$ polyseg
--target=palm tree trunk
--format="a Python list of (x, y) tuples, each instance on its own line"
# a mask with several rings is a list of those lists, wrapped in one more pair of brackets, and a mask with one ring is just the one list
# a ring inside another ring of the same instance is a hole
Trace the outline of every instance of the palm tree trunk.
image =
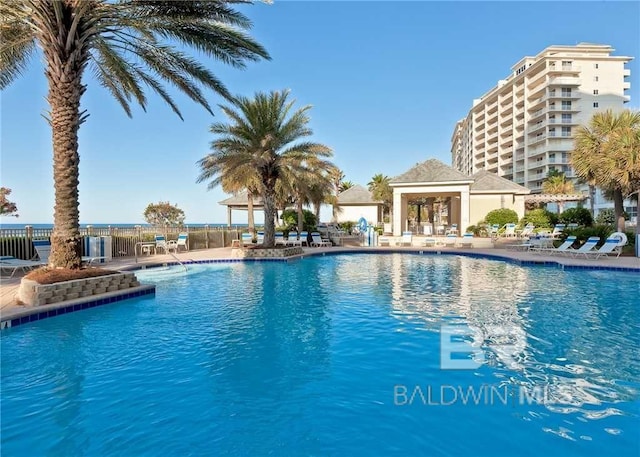
[(625, 227), (624, 210), (624, 198), (621, 190), (616, 188), (613, 192), (614, 209), (616, 220), (616, 225), (617, 231), (624, 232)]
[(54, 211), (54, 227), (51, 239), (51, 251), (49, 262), (50, 267), (78, 269), (81, 267), (81, 238), (79, 230), (79, 198), (78, 194), (79, 174), (78, 130), (83, 121), (80, 112), (80, 99), (85, 90), (81, 80), (84, 67), (80, 51), (76, 50), (71, 53), (48, 49), (44, 49), (45, 58), (49, 63), (45, 72), (49, 84), (48, 101), (50, 108), (50, 124), (52, 129), (53, 157), (53, 170), (55, 202)]
[(254, 208), (253, 195), (251, 192), (247, 192), (248, 202), (248, 230), (252, 235), (252, 237), (255, 233)]
[(317, 225), (320, 221), (321, 202), (315, 202), (314, 205), (314, 214), (316, 219), (316, 223)]
[(594, 185), (589, 185), (589, 192), (590, 208), (591, 216), (594, 217), (595, 213), (595, 197), (596, 189)]
[(275, 188), (266, 186), (263, 193), (264, 213), (264, 238), (263, 245), (264, 247), (273, 248), (275, 245), (275, 223), (276, 203)]
[(297, 219), (298, 231), (299, 233), (303, 231), (304, 230), (303, 225), (304, 227), (304, 219), (302, 201), (299, 197), (296, 202), (297, 214)]

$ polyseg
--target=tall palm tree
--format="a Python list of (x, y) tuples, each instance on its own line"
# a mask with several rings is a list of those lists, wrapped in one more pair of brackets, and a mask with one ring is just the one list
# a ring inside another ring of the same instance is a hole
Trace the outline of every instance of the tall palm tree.
[(199, 0), (165, 1), (143, 0), (12, 0), (0, 3), (0, 89), (4, 89), (24, 71), (36, 48), (42, 51), (48, 84), (49, 120), (52, 130), (55, 199), (54, 226), (50, 264), (55, 267), (79, 268), (81, 264), (81, 238), (79, 233), (78, 188), (79, 176), (78, 129), (87, 117), (80, 109), (81, 98), (85, 90), (85, 71), (89, 66), (98, 83), (104, 86), (121, 105), (130, 117), (132, 100), (146, 110), (147, 101), (143, 86), (157, 93), (181, 119), (181, 112), (163, 84), (171, 84), (210, 112), (212, 111), (201, 89), (211, 89), (224, 97), (229, 97), (226, 88), (209, 69), (177, 48), (193, 48), (224, 63), (243, 68), (246, 61), (269, 57), (265, 49), (243, 33), (252, 26), (246, 17), (228, 6), (235, 2)]
[(351, 181), (347, 180), (346, 181), (342, 181), (339, 186), (340, 193), (341, 192), (343, 192), (353, 187), (354, 185), (355, 184)]
[(322, 204), (326, 204), (333, 205), (335, 202), (335, 196), (333, 190), (332, 172), (335, 167), (330, 167), (329, 169), (320, 171), (320, 173), (316, 173), (313, 178), (309, 188), (309, 200), (314, 209), (314, 214), (316, 218), (316, 222), (320, 222), (320, 212)]
[(234, 106), (219, 106), (229, 119), (228, 123), (213, 123), (210, 131), (218, 136), (211, 144), (212, 152), (200, 162), (205, 161), (210, 168), (211, 186), (222, 184), (226, 171), (245, 167), (255, 170), (259, 178), (260, 186), (260, 194), (263, 200), (265, 217), (265, 226), (264, 247), (273, 247), (275, 243), (275, 227), (274, 222), (277, 200), (277, 185), (283, 182), (285, 177), (303, 175), (312, 171), (311, 165), (331, 164), (324, 159), (332, 156), (331, 149), (325, 145), (303, 140), (312, 135), (312, 130), (307, 126), (309, 119), (307, 113), (312, 107), (308, 106), (292, 111), (296, 100), (288, 101), (289, 90), (255, 94), (254, 98), (236, 97)]
[(387, 176), (380, 173), (374, 175), (368, 184), (368, 188), (375, 200), (382, 201), (384, 212), (390, 214), (393, 201), (393, 191), (390, 185), (390, 178)]
[(579, 127), (575, 138), (574, 149), (571, 155), (572, 164), (577, 174), (585, 180), (591, 178), (599, 187), (613, 191), (614, 209), (616, 216), (616, 226), (619, 231), (624, 231), (624, 196), (633, 193), (636, 160), (633, 146), (634, 142), (633, 137), (640, 128), (640, 113), (628, 110), (617, 113), (608, 110), (593, 115), (587, 126)]

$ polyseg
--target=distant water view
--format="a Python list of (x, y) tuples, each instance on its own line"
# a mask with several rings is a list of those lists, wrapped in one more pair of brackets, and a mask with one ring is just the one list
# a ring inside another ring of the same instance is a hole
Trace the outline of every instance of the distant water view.
[[(1, 222), (0, 228), (9, 229), (24, 229), (26, 226), (30, 226), (35, 229), (49, 229), (53, 228), (53, 224), (34, 224), (14, 223), (6, 224)], [(95, 228), (105, 228), (110, 226), (123, 228), (132, 227), (139, 225), (143, 227), (153, 227), (149, 224), (121, 223), (112, 223), (108, 224), (80, 224), (81, 229), (90, 225)], [(227, 223), (189, 223), (184, 226), (193, 228), (198, 227), (202, 227), (207, 224), (210, 227), (226, 227)], [(249, 225), (238, 223), (240, 224), (233, 223), (232, 227), (246, 227)]]

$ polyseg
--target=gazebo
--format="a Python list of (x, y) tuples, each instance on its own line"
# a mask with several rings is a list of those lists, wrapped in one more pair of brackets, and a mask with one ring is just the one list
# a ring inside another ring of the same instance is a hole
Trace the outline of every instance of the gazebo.
[[(247, 194), (246, 190), (239, 193), (222, 201), (219, 202), (219, 204), (227, 207), (227, 226), (232, 227), (232, 211), (235, 210), (248, 211), (248, 207), (249, 203)], [(263, 210), (264, 208), (262, 200), (259, 196), (253, 197), (253, 210)]]
[[(525, 206), (525, 196), (529, 194), (530, 190), (513, 182), (486, 171), (480, 171), (471, 177), (435, 159), (431, 159), (417, 164), (406, 172), (389, 181), (393, 191), (393, 225), (392, 229), (394, 236), (400, 236), (404, 230), (409, 229), (408, 208), (410, 204), (425, 204), (430, 206), (429, 220), (418, 224), (417, 231), (421, 230), (423, 225), (433, 233), (437, 233), (437, 226), (457, 224), (459, 231), (463, 231), (469, 226), (482, 220), (490, 210), (505, 208), (514, 210), (520, 218), (524, 216)], [(433, 210), (436, 201), (439, 207), (437, 213)], [(438, 219), (442, 215), (447, 215), (442, 219)]]

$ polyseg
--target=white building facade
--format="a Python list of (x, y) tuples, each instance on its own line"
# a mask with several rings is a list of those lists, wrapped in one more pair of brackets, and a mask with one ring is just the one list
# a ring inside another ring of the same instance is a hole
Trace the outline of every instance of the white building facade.
[(586, 124), (595, 112), (606, 110), (621, 111), (630, 99), (626, 92), (630, 87), (630, 70), (624, 67), (633, 57), (611, 55), (615, 49), (607, 45), (581, 43), (575, 46), (550, 46), (534, 57), (525, 57), (512, 67), (512, 73), (480, 98), (475, 100), (467, 116), (456, 124), (451, 141), (452, 164), (454, 168), (468, 175), (485, 170), (524, 186), (535, 193), (541, 191), (542, 183), (550, 170), (562, 171), (569, 177), (575, 177), (570, 160), (574, 134), (578, 126)]

